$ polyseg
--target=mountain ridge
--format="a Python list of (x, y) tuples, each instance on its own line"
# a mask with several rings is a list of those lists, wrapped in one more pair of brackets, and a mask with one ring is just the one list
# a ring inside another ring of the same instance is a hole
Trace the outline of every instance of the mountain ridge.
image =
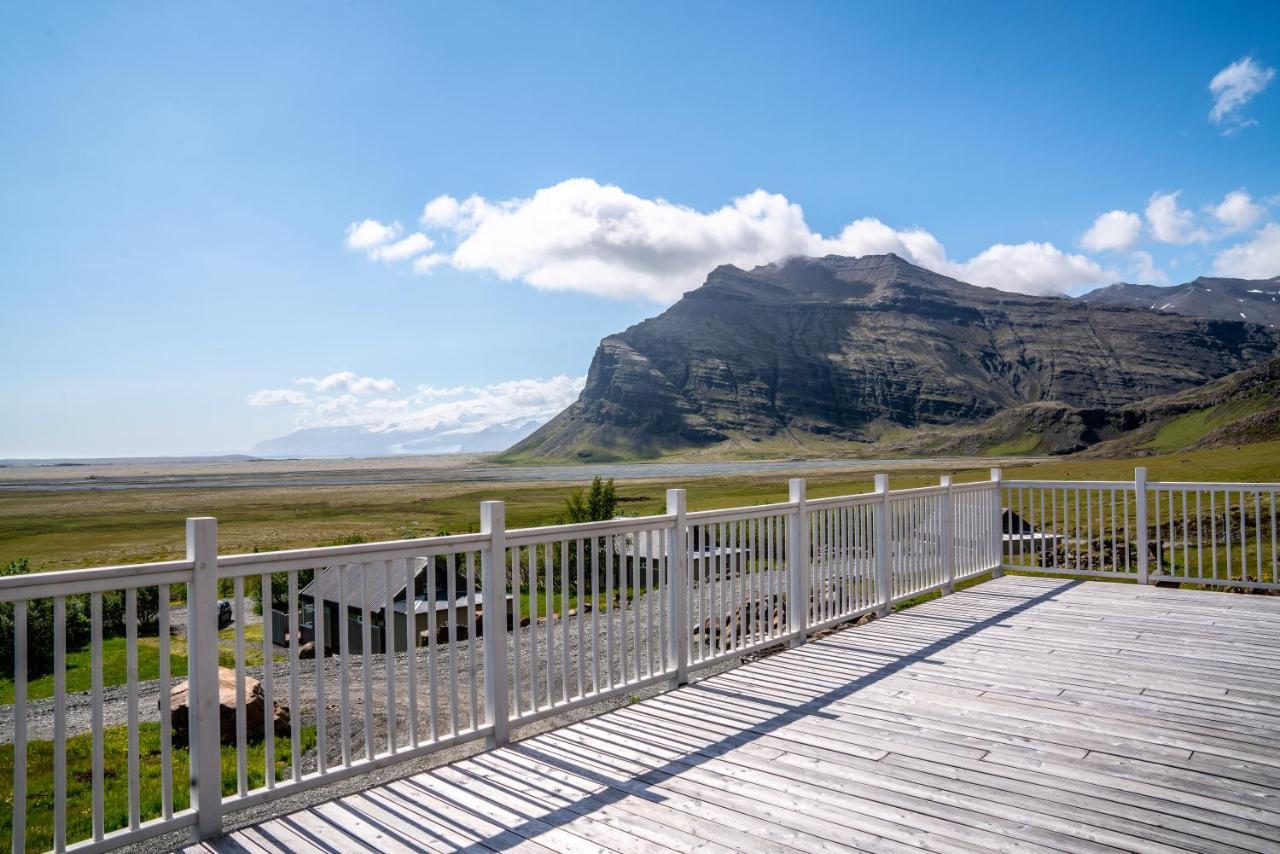
[(656, 456), (735, 443), (782, 449), (850, 442), (868, 446), (896, 430), (981, 422), (1001, 412), (1040, 402), (1110, 409), (1197, 386), (1277, 355), (1277, 335), (1270, 328), (1237, 320), (1207, 319), (1100, 300), (1029, 296), (972, 285), (910, 264), (896, 255), (799, 258), (747, 270), (722, 265), (663, 313), (603, 339), (595, 354), (579, 400), (507, 452), (506, 459), (603, 459)]

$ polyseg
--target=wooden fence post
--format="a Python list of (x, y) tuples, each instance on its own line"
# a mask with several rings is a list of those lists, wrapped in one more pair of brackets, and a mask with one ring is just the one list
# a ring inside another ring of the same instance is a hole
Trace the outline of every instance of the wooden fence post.
[[(221, 743), (219, 699), (219, 648), (217, 602), (217, 519), (208, 517), (186, 519), (186, 556), (193, 564), (192, 580), (187, 594), (189, 721), (188, 737), (190, 790), (190, 802), (197, 816), (194, 832), (197, 841), (217, 837), (222, 831), (221, 786)], [(168, 703), (169, 697), (162, 697), (159, 702)], [(168, 607), (168, 602), (161, 602), (160, 607)]]
[(990, 479), (994, 485), (992, 501), (993, 539), (995, 564), (992, 571), (992, 577), (997, 578), (1003, 576), (1004, 552), (1002, 473), (1001, 468), (990, 468)]
[(945, 490), (942, 495), (941, 532), (942, 559), (945, 582), (943, 590), (944, 594), (954, 593), (955, 569), (955, 525), (953, 479), (952, 475), (942, 475), (940, 484)]
[(887, 616), (891, 610), (893, 596), (892, 563), (892, 545), (890, 533), (890, 503), (888, 474), (875, 474), (875, 492), (880, 496), (875, 515), (875, 554), (876, 584), (878, 599), (877, 613), (881, 617)]
[[(509, 739), (509, 682), (507, 648), (505, 508), (504, 501), (482, 501), (481, 506), (481, 532), (489, 536), (489, 546), (481, 552), (482, 586), (482, 609), (486, 724), (492, 727), (492, 732), (486, 739), (487, 746), (494, 747), (507, 743)], [(519, 590), (513, 590), (513, 595), (519, 596)]]
[(1149, 584), (1149, 544), (1147, 504), (1147, 469), (1143, 467), (1135, 467), (1134, 482), (1136, 506), (1136, 519), (1138, 584)]
[(689, 638), (688, 617), (689, 595), (688, 555), (689, 545), (687, 518), (687, 498), (685, 489), (668, 489), (666, 493), (666, 513), (675, 517), (667, 543), (668, 588), (668, 610), (672, 619), (668, 641), (668, 653), (674, 665), (675, 670), (670, 683), (673, 689), (688, 683), (688, 660)]
[(805, 506), (806, 496), (806, 481), (802, 478), (791, 478), (789, 482), (789, 501), (794, 505), (788, 517), (788, 543), (789, 601), (787, 606), (788, 628), (791, 635), (790, 645), (795, 646), (803, 644), (807, 636), (810, 593), (810, 557), (807, 514)]

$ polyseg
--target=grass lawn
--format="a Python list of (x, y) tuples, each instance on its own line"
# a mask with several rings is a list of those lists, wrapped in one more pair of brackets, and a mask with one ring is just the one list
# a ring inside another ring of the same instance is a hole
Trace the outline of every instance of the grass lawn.
[[(208, 514), (219, 519), (219, 549), (225, 553), (315, 546), (360, 538), (369, 542), (445, 532), (456, 533), (479, 530), (479, 501), (498, 498), (506, 500), (508, 524), (516, 528), (556, 522), (573, 484), (505, 483), (239, 488), (191, 490), (120, 489), (103, 492), (6, 492), (0, 495), (0, 562), (29, 557), (33, 568), (43, 570), (180, 558), (184, 553), (184, 518)], [(1185, 480), (1280, 481), (1280, 441), (1127, 459), (1103, 459), (1084, 456), (1060, 457), (1006, 469), (1006, 476), (1048, 479), (1129, 479), (1135, 465), (1147, 465), (1152, 479)], [(632, 480), (617, 482), (621, 511), (634, 515), (664, 512), (666, 487), (686, 487), (690, 511), (782, 501), (788, 493), (785, 473), (732, 477), (710, 477), (668, 481)], [(874, 470), (889, 471), (894, 488), (936, 483), (940, 474), (955, 473), (959, 482), (983, 479), (994, 460), (966, 464), (877, 463)], [(807, 474), (810, 497), (866, 492), (873, 487), (868, 463), (850, 460), (850, 471)], [(583, 465), (581, 482), (590, 481), (592, 467)]]
[[(33, 741), (28, 743), (27, 774), (27, 851), (45, 851), (52, 847), (53, 765), (52, 741)], [(92, 837), (92, 736), (85, 734), (67, 739), (67, 839), (69, 843)], [(128, 825), (128, 744), (126, 727), (115, 727), (104, 730), (104, 815), (106, 832)], [(140, 814), (143, 821), (160, 816), (162, 807), (159, 723), (143, 723), (139, 732)], [(11, 846), (13, 806), (13, 744), (0, 745), (0, 847), (7, 851)], [(173, 748), (171, 755), (174, 810), (184, 809), (189, 805), (188, 776), (188, 751), (184, 748)], [(263, 785), (265, 768), (262, 743), (249, 746), (247, 765), (250, 789)], [(223, 794), (234, 794), (237, 789), (235, 748), (223, 747), (221, 765)], [(290, 772), (290, 757), (287, 749), (278, 752), (275, 761), (276, 780), (285, 779)], [(303, 727), (301, 740), (304, 751), (315, 747), (315, 727)]]
[[(127, 673), (127, 640), (124, 636), (103, 639), (103, 687), (125, 684)], [(70, 693), (92, 690), (92, 668), (90, 647), (66, 654), (66, 690)], [(159, 678), (159, 639), (155, 637), (138, 637), (138, 677), (141, 682)], [(263, 663), (261, 623), (245, 626), (245, 662), (247, 667), (259, 666)], [(170, 675), (176, 679), (185, 677), (187, 670), (187, 650), (185, 637), (173, 636), (170, 640)], [(220, 631), (220, 666), (235, 667), (234, 625)], [(28, 699), (39, 699), (53, 696), (53, 675), (49, 674), (28, 682)], [(14, 700), (13, 682), (7, 679), (0, 679), (0, 704), (12, 704)], [(285, 655), (276, 655), (276, 661), (285, 660)]]

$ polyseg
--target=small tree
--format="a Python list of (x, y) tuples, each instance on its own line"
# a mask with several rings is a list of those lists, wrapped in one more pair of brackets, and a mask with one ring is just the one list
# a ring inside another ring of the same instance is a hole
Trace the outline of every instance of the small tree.
[(574, 490), (566, 501), (565, 516), (564, 521), (568, 523), (577, 523), (608, 520), (614, 517), (616, 511), (617, 499), (615, 484), (613, 477), (605, 481), (599, 476), (595, 476), (588, 491), (580, 487)]

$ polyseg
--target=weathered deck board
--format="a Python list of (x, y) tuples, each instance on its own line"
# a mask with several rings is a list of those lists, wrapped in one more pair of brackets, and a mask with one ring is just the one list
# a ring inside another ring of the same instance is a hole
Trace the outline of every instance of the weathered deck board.
[(652, 699), (444, 767), (254, 826), (191, 850), (223, 851), (464, 850), (649, 851), (1113, 851), (1280, 852), (1280, 598), (1006, 577), (816, 641)]

